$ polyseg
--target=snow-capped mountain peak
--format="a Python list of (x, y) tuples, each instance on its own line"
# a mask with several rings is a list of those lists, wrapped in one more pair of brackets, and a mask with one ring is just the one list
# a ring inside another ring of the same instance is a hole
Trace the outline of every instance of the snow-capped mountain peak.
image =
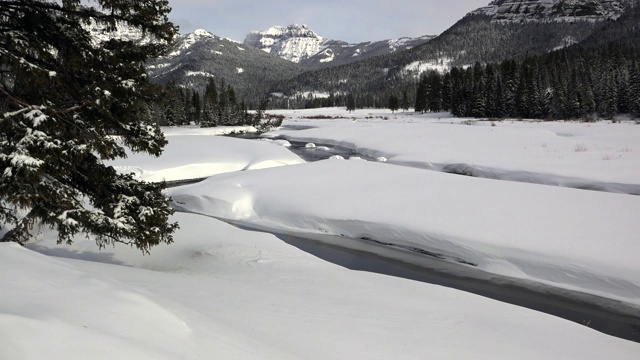
[(196, 29), (196, 30), (189, 34), (188, 37), (196, 38), (205, 37), (211, 37), (211, 38), (215, 37), (213, 34), (206, 30), (202, 29)]
[(249, 33), (244, 41), (245, 46), (253, 47), (278, 56), (292, 62), (297, 63), (321, 52), (326, 41), (324, 38), (318, 35), (306, 25), (293, 24), (286, 27), (282, 26), (275, 26), (263, 31), (256, 31)]
[(192, 46), (197, 43), (204, 40), (209, 39), (214, 39), (217, 37), (215, 35), (203, 29), (198, 29), (190, 33), (182, 36), (177, 39), (176, 44), (173, 51), (169, 55), (169, 57), (174, 57), (179, 55)]
[(424, 36), (416, 39), (408, 38), (403, 38), (356, 44), (350, 44), (343, 41), (324, 38), (305, 25), (292, 24), (288, 26), (275, 26), (263, 31), (256, 31), (249, 33), (244, 41), (244, 45), (261, 50), (289, 61), (312, 67), (322, 67), (330, 64), (342, 64), (352, 62), (363, 58), (391, 53), (397, 51), (406, 50), (430, 41), (434, 36)]

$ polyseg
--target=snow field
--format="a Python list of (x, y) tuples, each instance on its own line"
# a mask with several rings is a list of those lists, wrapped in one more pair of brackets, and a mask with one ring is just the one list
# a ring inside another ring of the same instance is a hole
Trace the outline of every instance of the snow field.
[[(174, 244), (153, 248), (150, 257), (122, 245), (98, 250), (93, 240), (78, 237), (73, 245), (55, 245), (55, 235), (45, 228), (34, 228), (36, 239), (25, 248), (0, 243), (0, 359), (114, 359), (259, 359), (423, 359), (428, 357), (448, 359), (637, 359), (640, 345), (601, 334), (577, 323), (448, 288), (372, 273), (347, 270), (306, 253), (269, 234), (238, 229), (211, 217), (258, 229), (283, 233), (306, 234), (319, 241), (333, 234), (335, 242), (357, 237), (366, 251), (368, 241), (426, 250), (478, 273), (500, 275), (624, 301), (631, 306), (640, 306), (640, 272), (637, 264), (640, 200), (636, 196), (458, 176), (424, 169), (446, 164), (462, 164), (509, 174), (525, 172), (544, 178), (572, 177), (595, 183), (640, 184), (637, 142), (640, 125), (612, 124), (477, 122), (448, 118), (446, 114), (414, 115), (362, 110), (349, 114), (339, 109), (323, 109), (312, 112), (287, 111), (284, 129), (272, 134), (316, 144), (333, 144), (358, 148), (379, 162), (329, 160), (308, 164), (286, 150), (287, 140), (255, 141), (211, 136), (229, 129), (165, 128), (169, 144), (159, 159), (134, 154), (111, 165), (150, 181), (213, 176), (204, 182), (167, 191), (178, 209), (203, 215), (177, 213), (173, 219), (181, 224)], [(328, 120), (309, 120), (302, 117), (318, 113), (333, 117)], [(385, 256), (385, 246), (375, 243), (368, 250)], [(314, 126), (309, 130), (287, 131), (287, 125)]]
[(165, 128), (165, 135), (169, 142), (160, 158), (152, 158), (145, 154), (129, 153), (127, 159), (119, 159), (111, 164), (120, 172), (134, 173), (139, 179), (152, 182), (200, 178), (229, 172), (303, 163), (304, 161), (283, 147), (287, 145), (282, 142), (260, 142), (220, 136), (213, 136), (233, 132), (255, 132), (254, 128), (240, 127), (227, 127), (205, 128), (190, 127), (184, 128)]
[[(482, 121), (452, 118), (446, 113), (427, 114), (397, 113), (381, 110), (357, 110), (351, 114), (336, 108), (277, 112), (287, 116), (282, 130), (271, 132), (267, 136), (284, 136), (290, 140), (337, 145), (355, 149), (374, 158), (384, 156), (392, 163), (432, 169), (451, 164), (465, 164), (485, 169), (509, 180), (520, 180), (516, 177), (537, 177), (540, 183), (580, 179), (584, 181), (640, 185), (640, 127), (632, 122), (613, 124), (606, 122), (590, 123), (523, 121)], [(332, 119), (307, 119), (318, 113)], [(300, 128), (311, 127), (303, 130), (287, 130), (287, 126)], [(508, 174), (513, 174), (516, 179), (510, 179)]]
[[(454, 359), (490, 359), (503, 358), (536, 359), (597, 358), (635, 359), (640, 345), (600, 334), (586, 327), (533, 311), (447, 288), (370, 273), (350, 271), (318, 259), (284, 243), (272, 235), (237, 229), (214, 219), (188, 214), (177, 214), (175, 218), (182, 226), (173, 245), (153, 249), (151, 257), (124, 247), (109, 248), (99, 251), (91, 240), (78, 239), (71, 247), (56, 246), (46, 231), (29, 247), (47, 256), (14, 245), (0, 244), (0, 284), (11, 289), (9, 300), (0, 302), (0, 324), (12, 330), (0, 349), (1, 358), (39, 359), (51, 357), (73, 359), (97, 358), (188, 359), (229, 358), (238, 359), (358, 359), (421, 359), (427, 357)], [(38, 338), (34, 347), (33, 333), (50, 335)]]
[(472, 178), (372, 162), (328, 160), (297, 166), (216, 176), (201, 183), (168, 190), (177, 209), (219, 218), (268, 231), (335, 235), (353, 238), (363, 238), (432, 252), (473, 264), (475, 269), (624, 301), (640, 305), (640, 266), (633, 255), (640, 250), (637, 238), (640, 227), (634, 214), (640, 213), (640, 199), (634, 196)]

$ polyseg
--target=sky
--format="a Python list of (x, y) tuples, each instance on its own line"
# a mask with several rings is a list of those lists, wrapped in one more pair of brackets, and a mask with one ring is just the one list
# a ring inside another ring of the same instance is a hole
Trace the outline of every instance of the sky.
[(249, 32), (264, 30), (276, 25), (305, 24), (319, 35), (326, 38), (354, 43), (403, 37), (418, 37), (424, 35), (438, 35), (447, 29), (468, 12), (488, 4), (491, 0), (266, 0), (169, 0), (173, 10), (169, 18), (179, 26), (181, 34), (202, 28), (218, 36), (242, 42)]

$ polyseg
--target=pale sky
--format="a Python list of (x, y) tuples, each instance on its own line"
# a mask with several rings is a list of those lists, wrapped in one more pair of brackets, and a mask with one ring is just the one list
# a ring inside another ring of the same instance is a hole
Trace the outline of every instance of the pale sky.
[(319, 35), (330, 39), (346, 41), (352, 43), (396, 38), (405, 36), (414, 37), (425, 35), (438, 35), (448, 28), (470, 11), (488, 4), (491, 0), (296, 0), (169, 0), (173, 10), (169, 18), (180, 27), (180, 33), (186, 33), (201, 28), (220, 36), (241, 42), (250, 31), (267, 29), (275, 25), (306, 24)]

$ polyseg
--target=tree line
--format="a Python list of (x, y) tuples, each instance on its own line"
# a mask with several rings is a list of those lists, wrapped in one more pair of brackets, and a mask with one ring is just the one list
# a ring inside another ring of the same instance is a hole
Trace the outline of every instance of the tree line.
[(521, 60), (508, 60), (500, 63), (483, 65), (478, 63), (470, 67), (455, 67), (443, 74), (432, 70), (422, 75), (416, 89), (415, 106), (416, 111), (451, 111), (453, 115), (461, 117), (564, 119), (583, 119), (597, 116), (608, 119), (619, 113), (629, 113), (640, 117), (640, 73), (637, 51), (617, 44), (611, 44), (605, 49), (585, 49), (556, 51), (546, 55), (527, 57)]
[(226, 126), (236, 126), (245, 125), (258, 126), (263, 118), (267, 103), (266, 99), (261, 101), (257, 111), (250, 113), (244, 100), (238, 100), (235, 89), (223, 80), (219, 84), (211, 77), (202, 92), (197, 90), (180, 86), (173, 81), (168, 82), (165, 86), (159, 86), (159, 94), (149, 105), (152, 116), (160, 126), (181, 125), (199, 125), (203, 127)]

